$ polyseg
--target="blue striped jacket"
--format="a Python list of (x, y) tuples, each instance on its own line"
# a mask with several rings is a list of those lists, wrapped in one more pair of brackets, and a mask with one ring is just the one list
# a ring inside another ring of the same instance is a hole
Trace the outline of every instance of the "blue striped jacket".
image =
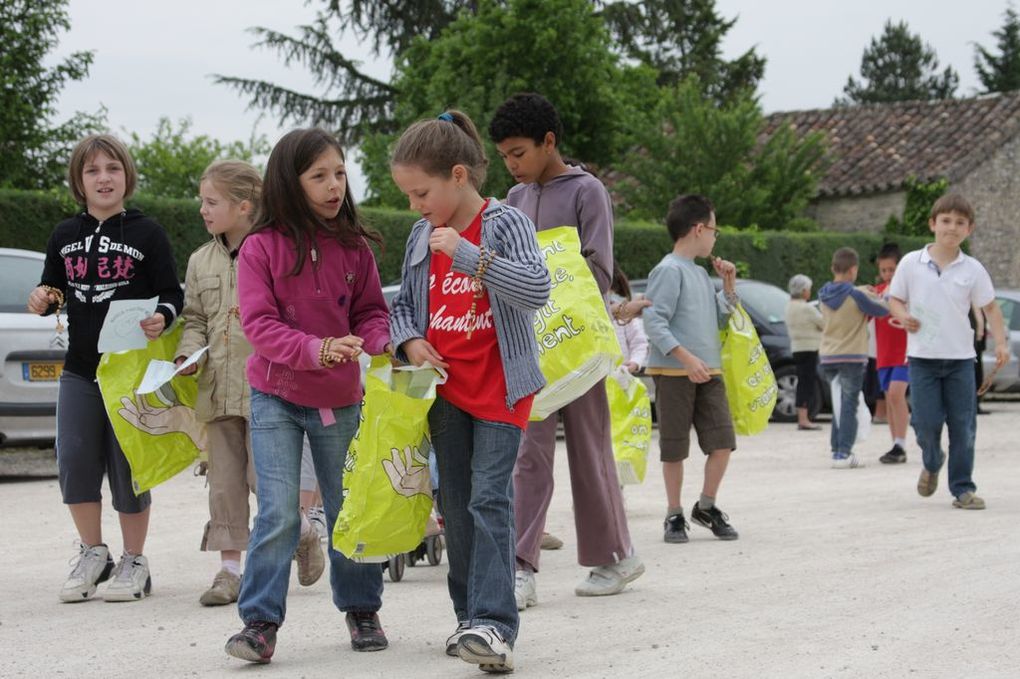
[[(536, 239), (534, 225), (524, 213), (493, 198), (482, 215), (481, 244), (497, 254), (483, 274), (482, 280), (489, 295), (507, 389), (507, 405), (510, 409), (520, 399), (538, 391), (546, 384), (539, 367), (537, 343), (533, 328), (535, 312), (547, 303), (550, 292), (550, 277)], [(391, 309), (391, 339), (399, 358), (407, 360), (400, 346), (409, 340), (426, 337), (429, 321), (429, 277), (431, 257), (428, 238), (433, 227), (425, 218), (415, 223), (408, 238), (402, 269), (402, 283)], [(480, 252), (480, 248), (462, 238), (454, 254), (452, 270), (469, 275), (476, 273)]]

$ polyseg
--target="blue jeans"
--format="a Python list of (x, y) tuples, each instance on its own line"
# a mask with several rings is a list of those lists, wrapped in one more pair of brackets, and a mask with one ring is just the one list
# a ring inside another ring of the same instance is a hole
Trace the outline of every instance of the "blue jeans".
[(439, 506), (445, 522), (445, 532), (449, 562), (448, 587), (458, 621), (494, 626), (512, 647), (517, 635), (519, 620), (514, 593), (516, 537), (513, 520), (513, 495), (512, 474), (522, 433), (521, 429), (509, 424), (477, 419), (438, 396), (429, 413), (429, 424), (439, 470)]
[(850, 454), (856, 439), (858, 426), (857, 411), (866, 371), (866, 363), (822, 363), (822, 371), (826, 382), (830, 384), (836, 379), (840, 380), (841, 394), (841, 403), (832, 405), (834, 411), (839, 408), (839, 425), (833, 417), (830, 444), (833, 455), (843, 457)]
[[(342, 504), (342, 477), (348, 445), (358, 429), (360, 405), (334, 409), (336, 424), (324, 427), (318, 409), (297, 405), (252, 388), (250, 427), (257, 489), (258, 511), (250, 538), (238, 603), (239, 615), (245, 623), (261, 620), (281, 624), (285, 617), (291, 562), (300, 537), (299, 498), (303, 439), (307, 433), (329, 527), (333, 527)], [(340, 611), (377, 611), (381, 606), (382, 570), (377, 563), (362, 564), (354, 562), (335, 550), (330, 542), (328, 549), (331, 585), (334, 603)]]
[(941, 437), (943, 424), (947, 425), (949, 436), (948, 476), (950, 493), (957, 498), (965, 492), (974, 492), (976, 487), (972, 480), (976, 431), (976, 388), (974, 363), (972, 359), (952, 360), (911, 358), (909, 362), (911, 420), (922, 454), (924, 468), (932, 472), (940, 470), (943, 460)]

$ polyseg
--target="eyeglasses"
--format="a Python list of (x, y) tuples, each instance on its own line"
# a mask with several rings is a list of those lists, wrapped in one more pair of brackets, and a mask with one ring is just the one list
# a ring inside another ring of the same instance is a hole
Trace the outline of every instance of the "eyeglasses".
[(702, 224), (703, 227), (712, 231), (715, 238), (719, 237), (718, 236), (718, 231), (717, 227), (710, 226), (706, 224)]

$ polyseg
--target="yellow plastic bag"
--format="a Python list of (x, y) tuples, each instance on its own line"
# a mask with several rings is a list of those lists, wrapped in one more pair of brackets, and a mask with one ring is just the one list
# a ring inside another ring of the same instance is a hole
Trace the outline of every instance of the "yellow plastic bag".
[(195, 416), (198, 385), (194, 376), (177, 376), (154, 393), (143, 395), (134, 393), (152, 360), (173, 361), (183, 326), (178, 324), (142, 349), (103, 355), (97, 370), (97, 379), (113, 429), (131, 468), (134, 493), (140, 494), (171, 478), (194, 462), (205, 449), (205, 427)]
[(350, 558), (361, 561), (384, 560), (391, 555), (412, 550), (422, 541), (432, 505), (432, 490), (428, 459), (431, 449), (427, 418), (428, 412), (435, 398), (435, 386), (442, 382), (442, 375), (433, 369), (394, 369), (386, 357), (373, 357), (366, 379), (366, 393), (362, 408), (359, 431), (351, 443), (345, 468), (345, 499), (333, 530), (333, 546)]
[(765, 351), (758, 337), (752, 321), (742, 306), (738, 304), (730, 316), (726, 330), (721, 331), (721, 345), (722, 371), (728, 402), (736, 433), (742, 435), (752, 435), (765, 430), (776, 403), (778, 391), (774, 375)]
[(610, 414), (614, 458), (616, 462), (619, 482), (625, 485), (642, 483), (646, 474), (647, 456), (650, 448), (652, 425), (650, 400), (644, 383), (627, 372), (621, 366), (606, 381), (606, 385)]
[(532, 421), (543, 420), (584, 394), (605, 377), (622, 359), (622, 353), (603, 298), (581, 252), (578, 231), (573, 227), (560, 227), (538, 232), (537, 238), (550, 273), (552, 288), (549, 301), (536, 315), (534, 327), (538, 344), (540, 368), (548, 383), (535, 397), (530, 417)]

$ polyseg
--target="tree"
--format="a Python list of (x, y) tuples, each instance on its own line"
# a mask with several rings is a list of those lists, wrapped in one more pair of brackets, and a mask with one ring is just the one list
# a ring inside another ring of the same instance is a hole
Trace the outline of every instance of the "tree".
[(723, 19), (715, 10), (715, 0), (653, 0), (646, 2), (607, 2), (602, 13), (623, 54), (658, 70), (658, 85), (673, 86), (691, 75), (696, 75), (707, 93), (722, 102), (746, 91), (755, 91), (764, 74), (765, 60), (751, 48), (732, 62), (721, 59), (721, 43), (736, 21)]
[(975, 45), (975, 68), (986, 93), (1011, 91), (1020, 89), (1020, 17), (1011, 5), (1005, 10), (1003, 27), (993, 33), (997, 41), (998, 55), (994, 54), (981, 45)]
[(625, 207), (635, 216), (661, 221), (671, 200), (680, 193), (703, 193), (715, 202), (719, 222), (740, 228), (783, 229), (799, 218), (815, 191), (825, 152), (822, 135), (815, 133), (799, 138), (791, 128), (779, 128), (766, 141), (761, 139), (765, 123), (760, 107), (749, 92), (720, 107), (703, 96), (701, 84), (692, 78), (664, 91), (655, 113), (655, 123), (639, 130), (634, 139), (638, 152), (629, 154), (620, 169), (625, 178), (617, 187), (625, 200)]
[(959, 75), (949, 66), (940, 73), (937, 55), (931, 46), (924, 43), (919, 35), (911, 34), (905, 21), (895, 24), (887, 20), (882, 36), (872, 39), (869, 47), (864, 50), (861, 63), (862, 83), (850, 76), (844, 88), (844, 97), (835, 101), (836, 105), (850, 105), (917, 100), (952, 99), (959, 84)]
[(105, 110), (92, 114), (79, 113), (63, 123), (53, 123), (59, 94), (66, 83), (85, 79), (93, 59), (93, 53), (86, 51), (75, 52), (50, 68), (43, 65), (47, 55), (57, 46), (59, 33), (70, 28), (66, 0), (4, 0), (0, 5), (0, 187), (31, 189), (53, 187), (63, 180), (70, 148), (76, 140), (90, 132), (97, 131), (104, 125)]
[(159, 120), (157, 129), (149, 140), (144, 140), (136, 133), (131, 134), (130, 149), (139, 173), (138, 191), (148, 195), (173, 198), (194, 198), (198, 196), (200, 177), (208, 165), (215, 160), (229, 158), (253, 162), (257, 157), (269, 154), (270, 146), (265, 136), (253, 137), (246, 142), (236, 141), (224, 143), (204, 135), (189, 138), (192, 122), (187, 118), (179, 120), (175, 128), (170, 119), (164, 117)]

